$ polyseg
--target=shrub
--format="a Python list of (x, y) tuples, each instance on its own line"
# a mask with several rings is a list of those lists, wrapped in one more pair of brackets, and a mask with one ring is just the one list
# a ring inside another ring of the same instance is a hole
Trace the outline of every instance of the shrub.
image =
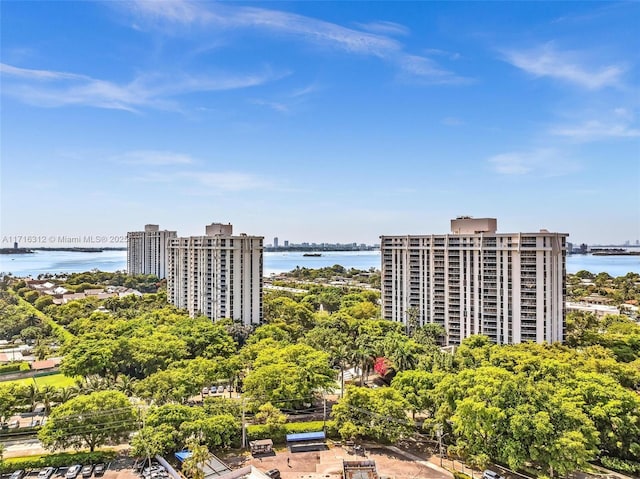
[(625, 473), (629, 473), (636, 474), (640, 473), (640, 463), (633, 461), (625, 460), (613, 457), (604, 456), (600, 458), (600, 461), (604, 467)]
[(454, 478), (455, 479), (471, 479), (471, 477), (464, 473), (455, 471), (453, 472)]
[[(247, 428), (247, 436), (250, 441), (261, 439), (271, 438), (275, 444), (284, 444), (286, 441), (286, 435), (294, 433), (312, 432), (321, 431), (323, 428), (323, 421), (312, 421), (308, 422), (290, 423), (284, 425), (282, 429), (275, 431), (271, 434), (267, 425), (249, 425)], [(326, 432), (328, 437), (336, 437), (335, 430), (335, 426), (332, 421), (326, 421)]]
[(16, 372), (21, 371), (28, 371), (30, 368), (27, 362), (22, 361), (20, 362), (14, 362), (4, 365), (0, 365), (0, 374)]
[(116, 455), (116, 451), (96, 451), (92, 452), (60, 453), (55, 454), (14, 458), (5, 459), (0, 465), (0, 473), (9, 473), (21, 469), (30, 470), (41, 469), (48, 466), (55, 467), (59, 467), (68, 466), (74, 464), (87, 464), (111, 461)]

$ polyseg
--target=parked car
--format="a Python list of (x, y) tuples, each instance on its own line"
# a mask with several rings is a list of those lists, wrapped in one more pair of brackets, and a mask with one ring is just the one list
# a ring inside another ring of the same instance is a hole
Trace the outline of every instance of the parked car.
[(482, 479), (506, 479), (498, 473), (490, 470), (485, 470), (482, 475)]
[(20, 469), (15, 471), (11, 474), (10, 479), (20, 479), (24, 478), (26, 474), (25, 470)]
[(220, 385), (220, 386), (217, 387), (217, 393), (220, 394), (224, 393), (224, 387)]
[(209, 394), (209, 388), (205, 387), (204, 387), (201, 392), (203, 396)]
[(91, 477), (93, 470), (93, 465), (90, 464), (83, 467), (82, 468), (81, 473), (82, 477), (86, 479), (90, 477)]
[(277, 469), (273, 469), (266, 472), (267, 477), (268, 476), (272, 479), (281, 479), (281, 475), (279, 470)]
[(19, 428), (20, 426), (20, 422), (19, 420), (16, 420), (9, 422), (8, 425), (9, 428)]
[(75, 479), (78, 475), (82, 469), (82, 465), (78, 464), (77, 464), (70, 467), (69, 468), (66, 473), (65, 476), (66, 479)]
[(94, 475), (96, 476), (100, 476), (104, 474), (106, 470), (106, 465), (103, 463), (97, 463), (94, 469)]
[(53, 475), (55, 472), (55, 468), (53, 467), (47, 467), (43, 469), (38, 473), (38, 479), (50, 479)]

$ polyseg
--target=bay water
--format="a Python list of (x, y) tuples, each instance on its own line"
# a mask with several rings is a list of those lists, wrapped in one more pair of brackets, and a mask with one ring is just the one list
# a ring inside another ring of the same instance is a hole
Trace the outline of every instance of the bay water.
[[(126, 251), (81, 252), (59, 251), (38, 251), (32, 254), (0, 255), (0, 270), (3, 274), (10, 273), (16, 276), (27, 276), (36, 277), (42, 273), (68, 273), (89, 271), (93, 269), (110, 272), (126, 269)], [(264, 252), (264, 275), (267, 277), (273, 274), (291, 271), (297, 267), (318, 268), (336, 265), (363, 270), (381, 269), (380, 251), (327, 251), (318, 256), (304, 256), (304, 252)], [(605, 272), (615, 277), (624, 275), (630, 272), (640, 273), (640, 256), (596, 256), (589, 254), (585, 255), (567, 255), (567, 273), (575, 273), (580, 270), (586, 270), (594, 273)]]

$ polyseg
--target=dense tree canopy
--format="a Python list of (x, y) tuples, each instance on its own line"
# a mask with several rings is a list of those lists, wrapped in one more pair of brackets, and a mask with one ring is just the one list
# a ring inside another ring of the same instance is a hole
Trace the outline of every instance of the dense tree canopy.
[(39, 432), (38, 437), (47, 448), (56, 449), (88, 447), (92, 451), (99, 446), (110, 443), (116, 443), (127, 438), (132, 431), (137, 428), (138, 421), (137, 414), (126, 396), (118, 391), (101, 391), (86, 395), (81, 395), (53, 408), (48, 420)]

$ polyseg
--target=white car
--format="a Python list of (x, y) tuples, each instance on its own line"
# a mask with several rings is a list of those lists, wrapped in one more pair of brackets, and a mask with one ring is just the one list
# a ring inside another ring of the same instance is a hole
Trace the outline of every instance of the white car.
[(55, 467), (47, 467), (43, 469), (38, 473), (38, 479), (50, 479), (53, 475), (55, 471)]
[(82, 469), (82, 465), (78, 464), (71, 466), (67, 471), (65, 475), (65, 479), (75, 479), (78, 475)]
[(209, 393), (209, 388), (205, 387), (203, 387), (201, 392), (202, 396), (208, 395)]

